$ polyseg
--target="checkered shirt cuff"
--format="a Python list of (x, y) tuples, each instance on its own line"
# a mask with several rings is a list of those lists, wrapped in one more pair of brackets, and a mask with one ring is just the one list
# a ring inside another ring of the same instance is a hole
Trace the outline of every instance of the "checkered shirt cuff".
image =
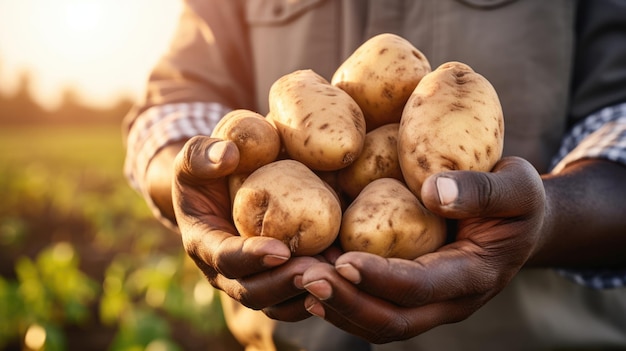
[(127, 138), (127, 152), (124, 167), (124, 173), (133, 188), (140, 192), (154, 211), (158, 212), (147, 194), (145, 177), (149, 163), (156, 154), (165, 146), (174, 142), (185, 140), (197, 135), (210, 135), (213, 129), (221, 118), (230, 110), (222, 105), (217, 103), (191, 102), (193, 103), (175, 103), (152, 107), (140, 114), (132, 125)]
[[(562, 146), (555, 159), (552, 173), (557, 173), (570, 163), (583, 159), (605, 159), (626, 165), (626, 102), (618, 105), (605, 108), (591, 115), (574, 127), (564, 140)], [(559, 274), (579, 284), (595, 289), (606, 289), (626, 287), (626, 269), (596, 269), (582, 270), (556, 269)]]
[(558, 173), (567, 165), (577, 160), (593, 158), (598, 159), (605, 159), (626, 165), (626, 103), (605, 108), (591, 115), (574, 127), (564, 140), (562, 145), (554, 161), (554, 167), (551, 173)]

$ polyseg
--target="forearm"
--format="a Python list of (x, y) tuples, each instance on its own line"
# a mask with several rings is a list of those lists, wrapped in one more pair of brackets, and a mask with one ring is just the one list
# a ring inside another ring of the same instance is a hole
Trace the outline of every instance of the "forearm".
[(162, 148), (152, 159), (148, 165), (146, 173), (146, 183), (147, 191), (153, 202), (160, 212), (163, 217), (176, 225), (176, 220), (172, 203), (171, 187), (174, 171), (173, 167), (175, 157), (184, 145), (185, 141), (178, 141)]
[(529, 261), (529, 265), (551, 266), (575, 268), (626, 267), (626, 258), (623, 254), (626, 239), (626, 167), (618, 163), (599, 159), (586, 159), (570, 164), (558, 173), (543, 176), (547, 202), (545, 220), (542, 232), (542, 241), (538, 244), (534, 254)]
[(127, 137), (127, 150), (125, 162), (125, 173), (131, 184), (144, 198), (156, 217), (165, 225), (176, 231), (171, 201), (171, 182), (173, 175), (173, 160), (187, 140), (197, 135), (209, 135), (222, 116), (230, 110), (219, 104), (211, 103), (192, 102), (164, 105), (151, 108), (138, 116), (132, 126)]

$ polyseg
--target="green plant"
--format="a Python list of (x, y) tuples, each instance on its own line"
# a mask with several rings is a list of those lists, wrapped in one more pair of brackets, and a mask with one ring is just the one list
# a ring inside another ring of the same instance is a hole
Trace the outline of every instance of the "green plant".
[(15, 266), (17, 281), (0, 280), (0, 295), (6, 306), (2, 306), (3, 314), (0, 319), (3, 323), (0, 344), (7, 343), (8, 339), (21, 335), (25, 335), (34, 325), (44, 329), (44, 337), (46, 350), (65, 350), (65, 341), (60, 329), (61, 324), (81, 324), (90, 318), (89, 305), (94, 302), (99, 291), (99, 287), (96, 281), (84, 274), (78, 267), (79, 260), (72, 245), (65, 242), (59, 242), (51, 245), (38, 254), (35, 260), (23, 256), (18, 259)]
[(34, 350), (41, 346), (48, 350), (96, 349), (101, 350), (183, 350), (210, 343), (217, 344), (226, 331), (217, 294), (184, 252), (178, 236), (168, 231), (156, 221), (140, 196), (130, 188), (122, 174), (123, 149), (117, 125), (106, 128), (32, 128), (0, 129), (0, 193), (4, 194), (0, 206), (0, 349), (31, 345)]

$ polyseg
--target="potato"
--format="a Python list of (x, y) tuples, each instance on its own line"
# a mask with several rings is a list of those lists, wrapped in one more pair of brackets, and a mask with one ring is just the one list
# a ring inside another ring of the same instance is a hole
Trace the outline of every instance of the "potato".
[(218, 123), (210, 136), (213, 137), (232, 141), (237, 145), (240, 155), (240, 161), (234, 173), (249, 173), (264, 165), (274, 161), (277, 157), (280, 150), (280, 138), (275, 127), (261, 115), (253, 111), (242, 109), (238, 109), (227, 113)]
[(386, 257), (393, 257), (407, 259), (414, 259), (424, 254), (434, 251), (444, 244), (446, 236), (446, 227), (444, 219), (433, 214), (425, 208), (417, 198), (401, 181), (391, 178), (380, 178), (367, 185), (344, 213), (339, 236), (342, 248), (347, 251), (363, 251)]
[(271, 86), (269, 94), (270, 114), (275, 125), (278, 130), (284, 146), (290, 158), (300, 161), (313, 170), (331, 171), (342, 168), (352, 163), (360, 153), (363, 145), (365, 133), (365, 123), (363, 115), (359, 107), (347, 93), (331, 84), (312, 70), (299, 70), (286, 75), (280, 78)]
[(502, 155), (504, 136), (504, 122), (502, 108), (496, 91), (487, 79), (465, 64), (458, 62), (449, 62), (443, 64), (422, 79), (410, 97), (404, 110), (399, 130), (398, 145), (399, 162), (406, 184), (419, 198), (423, 182), (429, 175), (443, 171), (458, 170), (490, 171)]
[(346, 59), (333, 75), (331, 83), (345, 91), (355, 100), (362, 109), (366, 122), (367, 130), (370, 131), (385, 124), (396, 123), (400, 121), (403, 108), (410, 95), (423, 76), (431, 71), (430, 63), (424, 55), (407, 40), (394, 34), (384, 33), (371, 38), (354, 51), (352, 55)]
[(332, 189), (338, 197), (342, 210), (342, 211), (346, 209), (354, 198), (350, 196), (345, 193), (339, 184), (339, 171), (314, 171), (314, 173)]
[(354, 199), (364, 187), (375, 179), (384, 178), (394, 178), (399, 180), (403, 180), (402, 173), (398, 161), (397, 140), (399, 127), (399, 123), (391, 123), (377, 128), (371, 131), (366, 134), (362, 151), (358, 158), (350, 165), (338, 171), (338, 182), (341, 190)]
[(229, 192), (231, 203), (231, 209), (234, 202), (235, 196), (237, 192), (250, 173), (235, 173), (228, 176), (228, 184)]
[[(290, 158), (284, 146), (284, 144), (281, 139), (281, 145), (277, 160), (288, 159)], [(278, 130), (275, 123), (273, 117), (273, 113), (272, 115), (271, 110), (265, 117), (268, 122), (278, 131)], [(279, 137), (280, 139), (280, 133), (278, 133)]]
[(341, 208), (337, 196), (331, 188), (302, 163), (294, 160), (279, 160), (264, 166), (250, 174), (236, 192), (233, 207), (233, 222), (242, 237), (267, 236), (283, 241), (295, 256), (308, 256), (317, 254), (330, 246), (337, 237), (341, 222)]

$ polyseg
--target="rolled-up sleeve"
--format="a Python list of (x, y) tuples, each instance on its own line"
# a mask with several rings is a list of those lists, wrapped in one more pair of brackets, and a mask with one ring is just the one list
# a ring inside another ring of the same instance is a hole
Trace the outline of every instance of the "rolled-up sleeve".
[[(558, 173), (569, 164), (584, 159), (602, 159), (619, 163), (626, 166), (626, 102), (602, 109), (592, 114), (576, 125), (566, 137), (558, 154), (555, 158), (552, 173)], [(557, 269), (560, 274), (577, 283), (596, 289), (604, 289), (617, 288), (626, 286), (626, 268), (622, 269), (593, 269), (583, 270)]]
[(626, 165), (626, 103), (622, 103), (614, 106), (607, 107), (597, 112), (592, 114), (574, 127), (564, 140), (562, 145), (554, 161), (554, 165), (552, 173), (559, 173), (566, 165), (578, 160), (591, 158), (600, 159), (604, 159), (616, 162)]
[(126, 151), (124, 173), (133, 187), (142, 194), (157, 216), (158, 212), (147, 193), (145, 175), (149, 163), (162, 148), (171, 143), (188, 139), (196, 135), (210, 135), (217, 122), (229, 111), (238, 108), (255, 109), (254, 84), (247, 29), (243, 6), (244, 0), (184, 0), (182, 13), (168, 49), (157, 62), (147, 80), (144, 94), (125, 117), (122, 128)]
[(168, 144), (187, 139), (197, 135), (210, 135), (220, 118), (230, 110), (219, 103), (189, 102), (190, 103), (175, 103), (152, 107), (137, 116), (136, 120), (127, 137), (127, 152), (124, 167), (124, 174), (134, 188), (148, 198), (145, 186), (145, 175), (149, 163), (159, 150)]

